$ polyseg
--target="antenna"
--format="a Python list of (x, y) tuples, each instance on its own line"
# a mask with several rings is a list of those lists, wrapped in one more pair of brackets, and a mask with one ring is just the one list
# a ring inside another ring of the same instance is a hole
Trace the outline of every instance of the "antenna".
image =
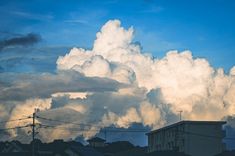
[(181, 110), (177, 112), (179, 112), (179, 118), (181, 122), (182, 119), (182, 112), (184, 111)]

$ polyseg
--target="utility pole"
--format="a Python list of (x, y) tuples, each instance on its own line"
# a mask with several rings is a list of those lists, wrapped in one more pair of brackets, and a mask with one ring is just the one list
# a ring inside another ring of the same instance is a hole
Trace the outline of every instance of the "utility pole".
[(32, 156), (35, 156), (35, 148), (34, 144), (35, 140), (35, 121), (36, 113), (36, 109), (35, 109), (33, 114), (33, 118), (32, 131)]

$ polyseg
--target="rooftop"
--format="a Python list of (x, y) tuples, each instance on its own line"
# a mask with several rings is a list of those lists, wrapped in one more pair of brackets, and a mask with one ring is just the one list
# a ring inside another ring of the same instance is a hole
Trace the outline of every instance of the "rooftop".
[(221, 125), (226, 124), (226, 121), (194, 121), (185, 120), (178, 122), (164, 127), (154, 130), (148, 133), (145, 134), (147, 135), (160, 131), (164, 130), (177, 126), (185, 124), (207, 124), (208, 126), (208, 124), (212, 125), (210, 124), (215, 125), (215, 124), (217, 125)]
[(98, 137), (93, 137), (95, 138), (92, 138), (86, 141), (91, 142), (103, 142), (107, 141), (103, 139)]

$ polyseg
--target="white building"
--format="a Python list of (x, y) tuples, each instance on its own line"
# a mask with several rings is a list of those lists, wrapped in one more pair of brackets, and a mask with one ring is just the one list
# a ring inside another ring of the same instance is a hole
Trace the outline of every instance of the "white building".
[(221, 142), (225, 135), (225, 131), (222, 130), (222, 125), (227, 122), (221, 121), (181, 121), (179, 122), (147, 133), (148, 139), (148, 152), (159, 151), (175, 150), (176, 151), (183, 152), (192, 156), (212, 156), (216, 154), (221, 153), (225, 148), (225, 144)]

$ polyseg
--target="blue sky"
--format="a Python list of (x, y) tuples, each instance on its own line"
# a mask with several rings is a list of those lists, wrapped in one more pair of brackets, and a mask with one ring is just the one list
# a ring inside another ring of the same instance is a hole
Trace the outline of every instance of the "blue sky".
[[(104, 23), (110, 19), (117, 19), (121, 20), (123, 26), (127, 28), (133, 26), (135, 30), (135, 40), (141, 43), (144, 51), (151, 53), (155, 57), (163, 57), (167, 51), (172, 49), (183, 50), (192, 50), (194, 57), (206, 57), (215, 68), (222, 67), (227, 71), (234, 65), (235, 51), (235, 1), (231, 0), (209, 0), (205, 1), (199, 0), (193, 0), (189, 1), (185, 0), (174, 1), (162, 0), (135, 0), (130, 1), (118, 0), (106, 0), (102, 1), (88, 0), (65, 1), (47, 0), (0, 0), (0, 17), (1, 21), (0, 30), (0, 40), (30, 33), (40, 34), (42, 40), (38, 43), (29, 47), (22, 47), (18, 47), (8, 52), (9, 49), (3, 49), (0, 53), (2, 71), (32, 72), (51, 71), (55, 70), (55, 61), (58, 56), (67, 53), (70, 47), (74, 46), (91, 48), (97, 32)], [(26, 59), (37, 58), (41, 58), (48, 55), (52, 58), (50, 59), (43, 59), (44, 67), (38, 66), (41, 63), (42, 59), (37, 63), (30, 61), (24, 61), (20, 64), (25, 66), (19, 69), (14, 65), (20, 62), (8, 62), (9, 58), (14, 58), (21, 61)], [(30, 51), (30, 54), (23, 51)]]
[[(56, 71), (56, 62), (59, 56), (63, 56), (70, 51), (71, 47), (79, 47), (91, 49), (96, 38), (96, 34), (100, 29), (108, 20), (117, 19), (121, 21), (123, 27), (128, 28), (133, 26), (135, 33), (134, 42), (140, 43), (144, 52), (150, 53), (156, 58), (162, 58), (170, 50), (188, 50), (192, 51), (194, 57), (206, 58), (214, 68), (222, 67), (227, 73), (235, 64), (235, 0), (141, 0), (43, 0), (0, 0), (0, 89), (4, 90), (1, 95), (0, 103), (9, 108), (6, 115), (8, 115), (13, 109), (9, 107), (17, 100), (17, 94), (25, 96), (24, 100), (30, 97), (34, 93), (41, 93), (41, 98), (47, 98), (51, 96), (51, 93), (65, 92), (80, 88), (73, 84), (74, 83), (86, 88), (82, 91), (89, 91), (89, 87), (94, 88), (101, 91), (89, 97), (87, 101), (97, 103), (94, 108), (94, 112), (101, 113), (95, 108), (107, 109), (100, 104), (110, 103), (111, 107), (115, 103), (120, 103), (120, 112), (126, 110), (126, 105), (134, 103), (140, 104), (143, 97), (152, 93), (143, 91), (140, 87), (138, 92), (133, 89), (133, 95), (137, 93), (136, 97), (132, 97), (120, 94), (117, 99), (116, 93), (113, 98), (106, 90), (110, 91), (110, 88), (105, 88), (108, 83), (113, 84), (113, 91), (118, 90), (120, 86), (112, 80), (101, 79), (96, 77), (92, 78), (72, 72), (70, 75)], [(225, 107), (226, 102), (234, 104), (233, 99), (234, 91), (226, 79), (220, 84), (226, 84), (227, 90), (221, 93), (221, 100), (214, 100)], [(160, 93), (160, 89), (154, 86), (152, 91), (157, 102), (151, 101), (155, 104), (161, 103)], [(201, 85), (201, 78), (199, 73), (199, 80), (195, 79), (195, 84), (190, 84), (189, 86), (179, 90), (185, 93), (189, 89), (193, 86)], [(71, 79), (71, 84), (67, 87), (58, 88), (59, 84), (63, 83), (62, 78), (64, 78), (66, 83), (69, 76), (77, 79)], [(59, 98), (56, 104), (64, 103), (64, 105), (79, 101), (74, 101), (70, 99), (61, 102)], [(227, 136), (235, 136), (235, 131), (232, 127)], [(209, 108), (199, 106), (205, 113), (210, 112)], [(19, 82), (23, 83), (27, 81), (31, 85), (25, 87)], [(206, 83), (204, 87), (209, 91), (213, 89)], [(223, 102), (225, 95), (233, 100)], [(215, 97), (207, 95), (210, 97), (204, 97), (209, 101)], [(232, 83), (234, 77), (230, 73), (229, 77)], [(234, 144), (230, 142), (231, 148), (235, 149)], [(181, 79), (191, 78), (187, 75)], [(18, 98), (19, 105), (23, 104)], [(175, 115), (170, 113), (170, 118)], [(97, 118), (96, 114), (90, 114)], [(79, 84), (80, 80), (85, 83)], [(216, 76), (221, 76), (219, 72)], [(97, 89), (96, 82), (99, 84)]]

